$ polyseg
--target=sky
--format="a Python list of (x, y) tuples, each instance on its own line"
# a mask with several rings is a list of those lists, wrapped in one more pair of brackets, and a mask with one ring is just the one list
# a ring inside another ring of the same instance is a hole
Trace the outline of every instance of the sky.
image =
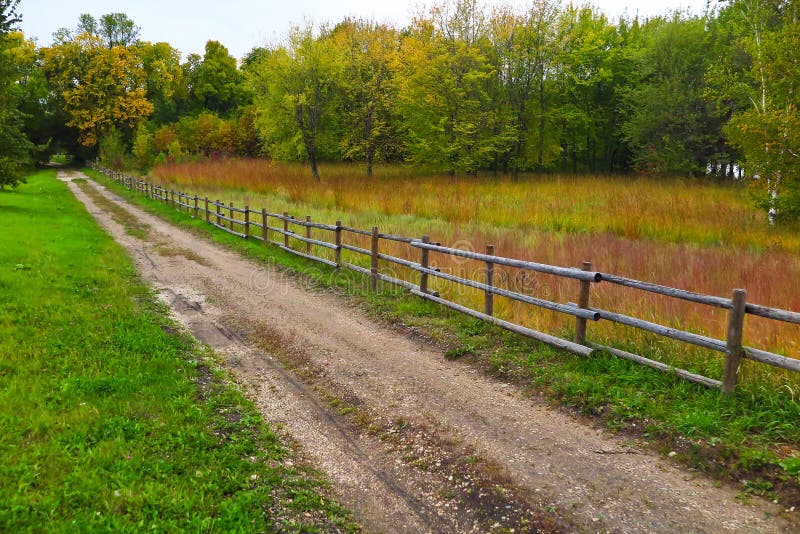
[[(406, 0), (208, 0), (77, 0), (22, 0), (17, 11), (23, 16), (21, 27), (28, 38), (34, 38), (41, 47), (51, 44), (53, 32), (62, 27), (76, 28), (80, 14), (89, 13), (98, 18), (110, 12), (124, 12), (141, 28), (141, 39), (154, 42), (166, 41), (182, 52), (184, 58), (190, 53), (202, 54), (207, 40), (217, 40), (227, 47), (234, 57), (243, 58), (252, 48), (281, 42), (292, 26), (303, 25), (306, 21), (335, 23), (348, 16), (391, 23), (400, 27), (408, 24), (421, 5), (430, 5), (431, 1)], [(705, 0), (593, 0), (593, 4), (599, 7), (611, 18), (615, 19), (622, 15), (646, 17), (668, 13), (678, 8), (701, 14), (705, 7)], [(482, 0), (485, 5), (496, 3), (525, 6), (526, 2), (519, 0)]]

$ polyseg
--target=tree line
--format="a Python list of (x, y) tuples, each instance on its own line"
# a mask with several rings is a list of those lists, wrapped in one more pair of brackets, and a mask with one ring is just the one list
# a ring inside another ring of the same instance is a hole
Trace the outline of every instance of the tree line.
[(422, 9), (405, 28), (350, 18), (332, 25), (294, 27), (281, 44), (256, 48), (238, 62), (220, 42), (208, 41), (204, 54), (185, 57), (169, 44), (139, 40), (139, 29), (125, 14), (82, 15), (75, 28), (58, 30), (51, 46), (37, 47), (16, 30), (18, 0), (0, 0), (0, 83), (4, 89), (0, 97), (0, 176), (15, 174), (26, 157), (44, 161), (54, 152), (68, 152), (80, 158), (104, 157), (111, 164), (146, 167), (165, 161), (232, 155), (307, 161), (315, 178), (319, 178), (318, 161), (363, 162), (368, 176), (377, 162), (402, 162), (449, 174), (542, 172), (679, 174), (758, 178), (763, 206), (784, 217), (800, 217), (800, 119), (797, 88), (800, 77), (798, 3), (786, 0), (728, 0), (712, 6), (702, 17), (679, 12), (647, 19), (629, 18), (611, 21), (595, 7), (563, 5), (555, 0), (534, 0), (526, 8), (484, 7), (475, 0), (454, 0)]

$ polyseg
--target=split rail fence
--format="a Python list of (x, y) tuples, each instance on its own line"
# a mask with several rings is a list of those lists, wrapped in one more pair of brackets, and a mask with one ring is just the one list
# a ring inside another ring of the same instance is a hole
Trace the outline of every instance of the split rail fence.
[[(746, 290), (734, 289), (730, 298), (712, 296), (592, 270), (590, 262), (584, 262), (582, 269), (556, 266), (498, 256), (490, 244), (484, 253), (432, 244), (428, 236), (416, 238), (380, 233), (378, 227), (367, 230), (343, 226), (340, 220), (332, 225), (312, 221), (310, 216), (298, 219), (287, 213), (271, 213), (265, 209), (257, 210), (174, 191), (95, 164), (95, 169), (129, 189), (182, 210), (236, 236), (270, 243), (290, 253), (337, 268), (345, 268), (369, 276), (371, 289), (376, 290), (380, 281), (403, 287), (415, 295), (516, 333), (585, 357), (598, 350), (682, 377), (687, 380), (729, 393), (736, 387), (741, 358), (747, 359), (794, 372), (800, 372), (800, 360), (742, 345), (744, 319), (747, 314), (800, 325), (800, 313), (746, 302)], [(602, 282), (619, 285), (664, 296), (728, 310), (726, 339), (716, 339), (589, 306), (591, 286)], [(587, 322), (609, 321), (722, 353), (726, 356), (722, 380), (706, 377), (619, 349), (586, 342)], [(499, 287), (494, 284), (494, 265), (499, 265), (572, 279), (578, 282), (577, 303), (558, 303)], [(574, 340), (562, 339), (494, 316), (494, 295), (575, 317)], [(427, 286), (431, 276), (482, 291), (485, 295), (484, 310), (476, 310), (445, 299)], [(429, 257), (432, 252), (485, 262), (485, 278), (482, 282), (442, 272), (430, 265)], [(419, 251), (417, 261), (380, 253), (380, 240), (405, 243)], [(417, 284), (380, 272), (380, 261), (406, 267), (420, 274)], [(370, 258), (370, 269), (342, 261), (343, 249)], [(371, 244), (370, 250), (344, 242), (344, 235), (366, 236)], [(314, 246), (333, 251), (334, 260), (313, 255)], [(327, 231), (331, 241), (311, 238), (311, 229)], [(304, 243), (304, 252), (291, 247), (295, 240)]]

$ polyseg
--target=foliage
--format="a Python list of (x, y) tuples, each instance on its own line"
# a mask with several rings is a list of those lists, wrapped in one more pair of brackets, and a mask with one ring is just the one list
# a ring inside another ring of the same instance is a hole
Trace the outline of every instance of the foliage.
[(14, 188), (24, 180), (24, 172), (31, 159), (31, 153), (34, 147), (23, 131), (25, 117), (18, 109), (24, 101), (26, 75), (34, 61), (33, 43), (25, 40), (22, 33), (10, 30), (19, 20), (15, 13), (16, 1), (1, 1), (0, 6), (0, 191), (7, 186)]
[(236, 60), (230, 56), (227, 49), (221, 43), (211, 40), (205, 44), (205, 53), (201, 61), (190, 61), (187, 67), (187, 73), (190, 95), (198, 109), (202, 109), (221, 114), (225, 114), (248, 102), (249, 97), (244, 86), (244, 77), (238, 69)]
[(145, 72), (132, 50), (122, 46), (104, 47), (100, 39), (84, 32), (71, 40), (60, 43), (44, 50), (44, 69), (52, 86), (62, 101), (63, 108), (68, 116), (67, 125), (77, 129), (79, 142), (87, 147), (94, 147), (101, 137), (118, 128), (131, 129), (141, 120), (153, 112), (153, 104), (146, 99)]
[(759, 177), (758, 183), (766, 196), (765, 204), (772, 216), (797, 217), (800, 212), (800, 195), (797, 194), (800, 168), (800, 112), (798, 108), (798, 91), (800, 87), (800, 63), (795, 52), (800, 44), (800, 14), (797, 3), (787, 3), (775, 0), (736, 0), (729, 5), (727, 14), (741, 29), (741, 37), (736, 42), (735, 51), (747, 58), (734, 73), (740, 98), (744, 98), (746, 102), (731, 119), (725, 129), (734, 145), (740, 149), (751, 172)]
[(17, 12), (20, 0), (0, 0), (0, 36), (8, 33), (17, 27), (17, 25), (21, 22), (21, 18)]
[(325, 31), (319, 39), (315, 38), (312, 27), (298, 28), (290, 33), (287, 46), (269, 51), (256, 60), (248, 72), (255, 96), (256, 110), (256, 125), (268, 154), (281, 159), (296, 159), (304, 156), (309, 161), (313, 177), (319, 181), (317, 163), (320, 156), (330, 156), (337, 151), (337, 115), (334, 111), (335, 84), (341, 66), (328, 42), (329, 36)]

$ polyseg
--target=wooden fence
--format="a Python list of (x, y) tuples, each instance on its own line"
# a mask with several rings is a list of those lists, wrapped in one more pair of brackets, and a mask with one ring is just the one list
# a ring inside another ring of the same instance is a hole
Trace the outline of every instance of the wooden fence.
[[(380, 233), (377, 227), (367, 230), (343, 226), (340, 220), (332, 225), (312, 221), (309, 215), (303, 221), (287, 213), (271, 213), (265, 209), (257, 210), (174, 191), (95, 165), (95, 169), (129, 189), (177, 208), (241, 238), (261, 240), (293, 254), (337, 268), (345, 268), (369, 276), (371, 289), (376, 290), (379, 281), (401, 286), (417, 296), (522, 335), (585, 357), (598, 350), (679, 376), (690, 381), (731, 393), (737, 384), (740, 360), (744, 358), (794, 372), (800, 372), (800, 360), (742, 345), (744, 319), (747, 314), (800, 325), (800, 313), (746, 302), (746, 291), (734, 288), (730, 299), (707, 295), (591, 270), (590, 262), (584, 262), (581, 269), (557, 266), (497, 256), (490, 244), (484, 254), (431, 242), (428, 236), (416, 238)], [(724, 341), (589, 306), (591, 286), (602, 282), (624, 286), (638, 290), (728, 310), (727, 330)], [(722, 353), (726, 356), (722, 380), (713, 379), (615, 348), (586, 342), (587, 322), (609, 321)], [(557, 303), (499, 287), (494, 284), (494, 265), (499, 265), (572, 279), (577, 282), (577, 303)], [(574, 338), (570, 341), (494, 317), (494, 295), (575, 317)], [(482, 291), (485, 295), (483, 310), (476, 310), (445, 299), (427, 287), (430, 276)], [(430, 252), (485, 262), (485, 278), (482, 282), (441, 272), (429, 264)], [(416, 259), (408, 259), (380, 253), (380, 240), (405, 243), (419, 251)], [(418, 284), (380, 272), (380, 261), (405, 267), (419, 273)], [(369, 258), (370, 269), (342, 261), (343, 249)], [(372, 244), (368, 249), (344, 242), (343, 235), (364, 236)], [(333, 251), (333, 260), (314, 255), (315, 246)], [(311, 229), (323, 230), (331, 240), (312, 238)], [(299, 241), (303, 250), (292, 248)]]

